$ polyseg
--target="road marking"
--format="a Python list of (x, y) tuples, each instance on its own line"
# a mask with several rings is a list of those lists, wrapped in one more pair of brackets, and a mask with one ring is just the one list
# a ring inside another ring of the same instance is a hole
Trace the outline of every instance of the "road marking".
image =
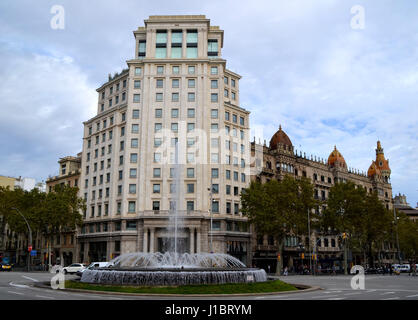
[(55, 298), (47, 296), (37, 295), (35, 296), (37, 297), (51, 299), (55, 299)]
[(10, 291), (6, 291), (9, 293), (20, 295), (25, 295), (22, 293)]
[(14, 282), (10, 282), (9, 285), (15, 287), (24, 288), (28, 288), (30, 287), (26, 285), (16, 284), (12, 283)]
[(340, 293), (343, 291), (337, 291), (331, 290), (333, 291), (328, 291), (322, 292), (326, 294), (333, 293)]
[(414, 295), (405, 296), (408, 298), (414, 297), (418, 297), (418, 294)]
[(341, 300), (346, 299), (344, 297), (340, 297), (338, 298), (330, 298), (326, 300)]
[(27, 276), (22, 276), (22, 277), (27, 279), (30, 280), (31, 280), (35, 282), (40, 282), (38, 280)]
[(332, 295), (324, 295), (326, 296), (323, 295), (321, 296), (315, 296), (311, 297), (312, 299), (319, 298), (325, 298), (334, 297), (338, 297), (338, 295), (330, 296)]
[(368, 290), (365, 292), (374, 292), (378, 290), (375, 289), (370, 289), (372, 290)]
[(396, 292), (388, 292), (380, 294), (381, 295), (393, 294)]
[(394, 297), (390, 298), (382, 299), (383, 300), (396, 300), (401, 298), (398, 297)]
[(345, 296), (358, 295), (363, 293), (361, 292), (353, 292), (355, 293), (350, 293), (344, 294)]

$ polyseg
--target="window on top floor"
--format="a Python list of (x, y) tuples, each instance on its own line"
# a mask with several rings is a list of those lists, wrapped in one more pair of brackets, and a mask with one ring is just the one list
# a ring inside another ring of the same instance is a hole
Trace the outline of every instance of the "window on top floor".
[(173, 30), (171, 33), (171, 58), (182, 58), (182, 43), (183, 37), (182, 30)]
[(156, 53), (155, 57), (158, 58), (166, 58), (167, 56), (167, 31), (165, 30), (157, 30), (156, 37)]
[(218, 43), (217, 39), (209, 39), (208, 42), (208, 57), (211, 58), (217, 58), (218, 56)]
[(145, 57), (146, 51), (146, 41), (144, 40), (140, 40), (138, 46), (138, 56), (140, 59)]
[(186, 36), (187, 47), (186, 54), (187, 58), (197, 58), (198, 35), (197, 30), (187, 30), (187, 38)]
[(234, 87), (235, 87), (235, 80), (233, 79), (231, 79), (231, 86)]

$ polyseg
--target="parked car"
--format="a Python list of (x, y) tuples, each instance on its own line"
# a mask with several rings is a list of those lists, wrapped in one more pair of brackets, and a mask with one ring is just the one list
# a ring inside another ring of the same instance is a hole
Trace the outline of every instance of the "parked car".
[(100, 268), (105, 268), (110, 266), (109, 262), (94, 262), (87, 266), (87, 267), (76, 272), (76, 276), (77, 275), (81, 277), (83, 272), (88, 269), (90, 270)]
[(1, 267), (0, 271), (12, 271), (12, 265), (8, 263), (1, 263)]
[(404, 264), (400, 265), (399, 271), (402, 272), (409, 272), (410, 270), (410, 265), (408, 264)]
[[(84, 265), (79, 263), (75, 263), (63, 268), (63, 273), (65, 274), (70, 273), (76, 273), (76, 272), (84, 269), (87, 267)], [(59, 272), (59, 271), (60, 270), (56, 271)]]

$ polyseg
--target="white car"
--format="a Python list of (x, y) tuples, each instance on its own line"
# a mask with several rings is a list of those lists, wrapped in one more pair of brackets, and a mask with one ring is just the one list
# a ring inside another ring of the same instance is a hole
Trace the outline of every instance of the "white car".
[(77, 275), (81, 277), (83, 272), (88, 269), (90, 270), (98, 268), (105, 268), (110, 266), (109, 262), (94, 262), (87, 266), (87, 267), (76, 272)]
[(404, 264), (400, 265), (399, 271), (402, 272), (409, 272), (410, 270), (410, 265), (408, 264)]
[(80, 263), (75, 263), (63, 268), (63, 273), (65, 274), (70, 273), (75, 273), (86, 268), (85, 265), (84, 265)]

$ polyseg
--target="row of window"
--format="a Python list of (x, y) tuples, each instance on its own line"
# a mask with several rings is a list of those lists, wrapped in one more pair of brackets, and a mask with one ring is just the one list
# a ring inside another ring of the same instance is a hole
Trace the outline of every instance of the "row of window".
[[(156, 67), (157, 75), (164, 75), (165, 70), (165, 66), (160, 65)], [(188, 66), (188, 74), (191, 75), (195, 75), (196, 73), (196, 66), (190, 65), (192, 66)], [(210, 74), (213, 75), (218, 75), (218, 67), (216, 66), (211, 66), (210, 70)], [(172, 66), (172, 74), (180, 74), (180, 66)], [(135, 76), (142, 76), (142, 67), (136, 67), (135, 70)]]
[[(115, 88), (115, 92), (118, 92), (120, 89), (120, 82), (119, 82), (114, 85), (112, 85), (108, 87), (109, 93), (109, 95), (112, 95), (114, 92), (114, 86)], [(106, 89), (101, 92), (101, 98), (102, 100), (105, 99), (106, 93)], [(127, 80), (126, 79), (122, 81), (122, 88), (126, 88), (127, 84)]]

